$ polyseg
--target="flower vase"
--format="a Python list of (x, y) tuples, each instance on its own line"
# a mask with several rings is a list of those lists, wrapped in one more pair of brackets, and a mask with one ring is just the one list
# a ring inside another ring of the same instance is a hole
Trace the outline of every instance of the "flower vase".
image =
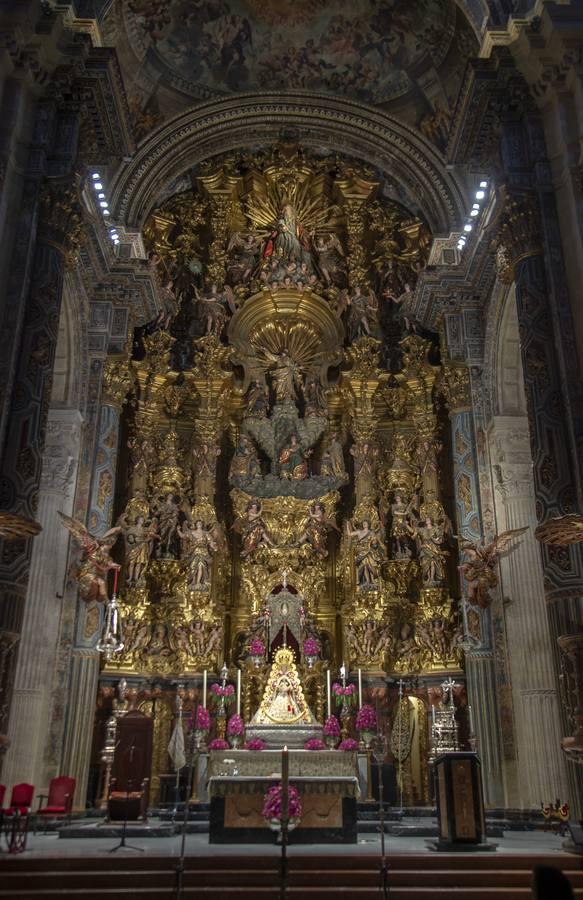
[(328, 749), (333, 750), (337, 747), (339, 740), (338, 736), (328, 735), (325, 738), (325, 742)]
[(201, 751), (204, 745), (207, 733), (205, 729), (195, 729), (194, 732), (195, 747), (197, 751)]
[[(282, 838), (282, 834), (281, 821), (279, 818), (273, 818), (269, 820), (269, 826), (271, 830), (277, 833), (277, 843), (281, 843)], [(289, 818), (288, 825), (287, 829), (288, 833), (294, 830), (298, 826), (300, 819)]]
[(228, 738), (231, 748), (235, 750), (238, 749), (242, 742), (242, 735), (230, 735)]
[(376, 736), (375, 732), (364, 730), (361, 733), (361, 739), (363, 742), (366, 749), (369, 750), (371, 747), (371, 745)]
[(318, 658), (317, 656), (313, 655), (307, 655), (305, 658), (307, 665), (308, 669), (311, 670), (314, 666)]
[(251, 657), (253, 665), (255, 669), (260, 669), (263, 663), (263, 656), (257, 655), (255, 655)]

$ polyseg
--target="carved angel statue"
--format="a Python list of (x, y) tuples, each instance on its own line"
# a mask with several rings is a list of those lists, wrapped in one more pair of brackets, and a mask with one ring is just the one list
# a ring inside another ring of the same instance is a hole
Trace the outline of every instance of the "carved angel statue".
[(81, 546), (83, 553), (77, 577), (81, 599), (89, 602), (94, 600), (105, 603), (108, 599), (106, 581), (109, 570), (117, 569), (121, 567), (111, 559), (110, 552), (117, 539), (121, 529), (118, 525), (106, 531), (104, 535), (97, 537), (89, 532), (81, 522), (58, 511), (64, 525), (70, 532), (77, 543)]
[(559, 517), (554, 517), (539, 525), (535, 531), (535, 537), (540, 541), (544, 543), (565, 546), (574, 543), (583, 542), (583, 516), (578, 514), (570, 514)]
[(250, 278), (257, 265), (261, 243), (260, 239), (252, 234), (243, 234), (239, 232), (233, 232), (227, 246), (227, 254), (229, 258), (228, 265), (229, 276), (233, 284), (245, 284)]
[(224, 285), (220, 292), (217, 283), (212, 283), (208, 293), (204, 294), (199, 293), (196, 287), (193, 288), (201, 313), (201, 317), (206, 318), (206, 334), (214, 334), (219, 336), (228, 318), (228, 310), (232, 314), (236, 313), (236, 308), (233, 291), (228, 285)]
[(412, 517), (416, 507), (417, 498), (415, 494), (408, 503), (401, 494), (396, 493), (390, 507), (391, 518), (390, 533), (391, 551), (395, 559), (401, 559), (411, 557), (411, 551), (409, 539), (413, 533), (411, 523)]
[(315, 240), (315, 250), (317, 255), (318, 267), (325, 281), (328, 286), (337, 281), (340, 275), (344, 274), (345, 268), (345, 255), (344, 250), (340, 241), (336, 234), (332, 233), (326, 235), (318, 235)]
[(147, 521), (143, 515), (137, 515), (133, 523), (128, 515), (124, 513), (118, 518), (117, 525), (121, 527), (125, 546), (124, 560), (126, 568), (126, 585), (130, 586), (138, 584), (145, 574), (151, 555), (154, 541), (161, 540), (157, 530), (157, 522), (155, 518)]
[(381, 576), (381, 571), (385, 558), (385, 549), (379, 533), (371, 528), (371, 522), (365, 519), (361, 528), (355, 528), (350, 520), (346, 523), (346, 534), (355, 544), (355, 560), (358, 588), (368, 589), (377, 587)]
[(338, 478), (346, 481), (347, 476), (342, 445), (337, 431), (332, 432), (328, 441), (323, 450), (320, 465), (320, 476)]
[(246, 404), (245, 417), (265, 418), (269, 410), (269, 392), (265, 381), (260, 379), (255, 379), (250, 385), (246, 400)]
[(242, 542), (241, 557), (244, 559), (250, 556), (262, 545), (272, 547), (275, 545), (269, 536), (266, 524), (262, 516), (262, 508), (260, 503), (255, 500), (251, 500), (248, 504), (244, 515), (238, 517), (233, 524), (232, 528), (241, 534)]
[(332, 528), (340, 534), (340, 530), (334, 520), (327, 517), (324, 505), (320, 502), (314, 502), (309, 509), (308, 516), (303, 525), (303, 531), (298, 541), (299, 545), (309, 544), (317, 555), (323, 559), (328, 556), (327, 543), (327, 531)]
[(507, 551), (512, 540), (528, 530), (528, 526), (522, 528), (510, 530), (496, 536), (487, 546), (482, 543), (475, 543), (465, 540), (460, 541), (460, 547), (464, 552), (464, 561), (459, 567), (469, 586), (469, 593), (467, 599), (469, 604), (484, 609), (488, 608), (492, 601), (489, 591), (498, 585), (498, 577), (495, 569), (501, 555)]

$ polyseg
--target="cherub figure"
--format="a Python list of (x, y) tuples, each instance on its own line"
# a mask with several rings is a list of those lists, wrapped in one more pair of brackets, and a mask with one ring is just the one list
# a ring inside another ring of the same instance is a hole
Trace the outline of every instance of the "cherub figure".
[(189, 631), (190, 635), (190, 642), (197, 656), (204, 656), (207, 636), (205, 623), (201, 620), (196, 620), (191, 623)]
[(119, 569), (120, 565), (111, 560), (110, 552), (122, 529), (119, 525), (106, 531), (104, 535), (98, 537), (90, 533), (80, 521), (66, 515), (59, 511), (62, 522), (82, 549), (82, 557), (77, 576), (80, 597), (87, 602), (96, 601), (104, 603), (108, 600), (106, 579), (109, 571)]
[(497, 536), (487, 545), (482, 542), (476, 543), (466, 540), (460, 541), (460, 547), (464, 552), (464, 561), (458, 568), (468, 583), (469, 589), (467, 602), (471, 605), (486, 609), (490, 606), (492, 599), (489, 592), (498, 585), (498, 577), (496, 571), (496, 566), (502, 554), (508, 550), (511, 541), (528, 530), (528, 526), (522, 528), (509, 530)]
[(310, 507), (308, 513), (308, 518), (304, 521), (303, 530), (298, 542), (300, 547), (304, 544), (309, 544), (317, 555), (322, 559), (328, 557), (327, 542), (327, 531), (331, 528), (341, 533), (335, 521), (327, 518), (324, 505), (320, 502), (314, 502)]

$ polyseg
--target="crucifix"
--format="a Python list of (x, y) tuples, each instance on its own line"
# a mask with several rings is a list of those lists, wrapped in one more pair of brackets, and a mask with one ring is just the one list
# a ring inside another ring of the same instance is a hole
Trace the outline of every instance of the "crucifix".
[(450, 677), (446, 680), (440, 685), (444, 693), (444, 697), (449, 691), (449, 704), (451, 708), (454, 706), (454, 702), (453, 689), (457, 686), (454, 680)]

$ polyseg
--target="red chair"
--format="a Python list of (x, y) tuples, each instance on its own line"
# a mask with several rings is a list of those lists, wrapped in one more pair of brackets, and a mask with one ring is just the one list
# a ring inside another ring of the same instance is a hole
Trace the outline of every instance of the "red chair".
[[(76, 778), (65, 776), (61, 776), (50, 779), (49, 787), (48, 795), (38, 795), (40, 800), (40, 804), (36, 815), (43, 817), (46, 822), (49, 818), (56, 819), (61, 819), (66, 818), (70, 822), (76, 783)], [(42, 809), (42, 801), (47, 799), (47, 805)]]
[(9, 807), (2, 809), (4, 815), (9, 815), (19, 814), (24, 816), (29, 814), (31, 810), (34, 793), (34, 786), (27, 783), (22, 783), (13, 786)]

